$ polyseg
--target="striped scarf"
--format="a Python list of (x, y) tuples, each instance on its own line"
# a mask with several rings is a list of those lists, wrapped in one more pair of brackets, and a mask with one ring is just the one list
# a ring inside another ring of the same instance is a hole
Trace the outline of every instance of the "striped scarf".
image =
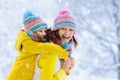
[(55, 40), (55, 43), (59, 45), (63, 48), (67, 50), (69, 54), (68, 53), (68, 57), (71, 57), (72, 51), (73, 42), (72, 41), (68, 43), (64, 42), (63, 44), (60, 40)]

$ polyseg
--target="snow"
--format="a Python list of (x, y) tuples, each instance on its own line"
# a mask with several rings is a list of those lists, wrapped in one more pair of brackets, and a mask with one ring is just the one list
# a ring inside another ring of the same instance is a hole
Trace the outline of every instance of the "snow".
[[(118, 31), (118, 27), (120, 24), (120, 0), (66, 0), (37, 0), (33, 1), (27, 0), (1, 0), (0, 5), (0, 34), (0, 55), (1, 53), (0, 60), (0, 80), (5, 80), (6, 77), (9, 71), (11, 66), (15, 59), (18, 53), (15, 49), (15, 41), (18, 31), (22, 28), (23, 24), (22, 23), (23, 19), (22, 15), (25, 10), (31, 10), (42, 18), (43, 18), (45, 22), (47, 22), (49, 26), (52, 26), (58, 11), (63, 8), (67, 8), (71, 10), (76, 20), (77, 26), (77, 31), (76, 35), (75, 35), (79, 44), (72, 55), (75, 59), (75, 67), (74, 67), (68, 80), (118, 80), (118, 67), (120, 66), (120, 62), (118, 62), (118, 55), (119, 51), (118, 49), (118, 45), (120, 42), (119, 36), (117, 32)], [(27, 68), (30, 65), (26, 65)], [(116, 15), (117, 17), (114, 16)]]

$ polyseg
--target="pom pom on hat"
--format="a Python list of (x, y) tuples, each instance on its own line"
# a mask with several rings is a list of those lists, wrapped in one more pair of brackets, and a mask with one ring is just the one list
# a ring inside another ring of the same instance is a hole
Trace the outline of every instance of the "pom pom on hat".
[(62, 14), (66, 14), (71, 15), (71, 12), (69, 10), (65, 9), (61, 10), (58, 14), (58, 15)]
[(47, 29), (47, 24), (39, 17), (34, 15), (31, 11), (26, 11), (23, 16), (23, 22), (26, 33), (28, 31), (35, 31), (43, 27), (46, 27)]
[(53, 30), (59, 30), (57, 29), (64, 27), (62, 26), (71, 27), (75, 32), (76, 26), (75, 21), (73, 17), (71, 16), (71, 12), (69, 10), (65, 9), (62, 9), (64, 10), (60, 10), (58, 13), (58, 16), (57, 17), (54, 21), (54, 25)]
[(34, 16), (34, 14), (30, 11), (26, 11), (23, 16), (23, 18), (27, 18), (29, 16)]

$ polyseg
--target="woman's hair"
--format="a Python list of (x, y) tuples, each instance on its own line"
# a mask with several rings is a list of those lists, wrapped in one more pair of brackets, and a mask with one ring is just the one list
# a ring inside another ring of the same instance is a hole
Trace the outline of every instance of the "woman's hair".
[[(49, 43), (51, 41), (55, 43), (55, 40), (60, 40), (60, 37), (58, 33), (58, 30), (54, 31), (53, 31), (50, 29), (49, 29), (46, 31), (47, 35), (46, 34), (45, 38)], [(78, 43), (74, 36), (73, 37), (71, 40), (73, 40), (75, 48), (78, 44)]]

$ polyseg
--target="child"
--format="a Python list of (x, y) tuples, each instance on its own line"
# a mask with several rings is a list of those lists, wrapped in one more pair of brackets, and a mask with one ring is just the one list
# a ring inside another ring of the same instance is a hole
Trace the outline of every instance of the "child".
[[(50, 55), (55, 55), (59, 57), (60, 58), (61, 58), (65, 59), (68, 55), (67, 51), (64, 49), (63, 49), (59, 46), (55, 44), (51, 43), (46, 43), (48, 42), (43, 43), (43, 41), (45, 41), (44, 37), (46, 34), (45, 32), (47, 28), (47, 24), (44, 22), (43, 21), (40, 17), (36, 16), (29, 11), (26, 11), (24, 15), (24, 19), (23, 24), (24, 22), (24, 27), (25, 29), (20, 31), (17, 38), (15, 48), (16, 46), (17, 51), (19, 51), (19, 53), (13, 65), (12, 66), (12, 67), (9, 74), (8, 75), (6, 80), (32, 80), (33, 78), (35, 68), (36, 60), (39, 55), (46, 55), (40, 58), (42, 59), (39, 61), (43, 61), (39, 64), (38, 64), (42, 69), (42, 66), (39, 65), (41, 65), (45, 65), (44, 62), (45, 56)], [(56, 76), (60, 76), (64, 74), (64, 67), (63, 69), (61, 68), (58, 72), (57, 74), (56, 72)], [(52, 61), (53, 56), (51, 56), (50, 58)], [(49, 60), (48, 58), (47, 60)]]

